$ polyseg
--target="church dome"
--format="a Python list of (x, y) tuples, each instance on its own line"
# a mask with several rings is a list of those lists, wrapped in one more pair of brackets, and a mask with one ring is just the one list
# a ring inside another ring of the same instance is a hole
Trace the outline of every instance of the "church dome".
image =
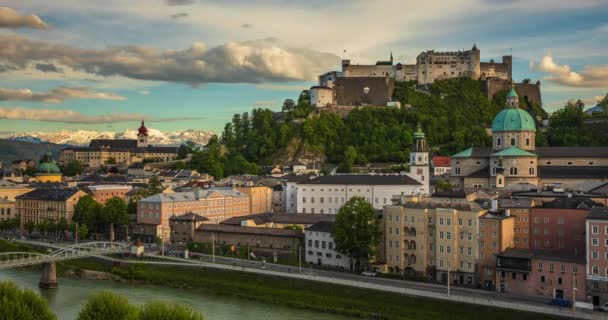
[(536, 127), (535, 122), (531, 115), (524, 110), (517, 108), (509, 108), (501, 111), (494, 119), (492, 125), (492, 132), (511, 131), (531, 131), (536, 132)]
[(139, 135), (147, 135), (148, 133), (148, 131), (144, 124), (144, 121), (142, 120), (140, 128), (138, 130)]
[(36, 173), (40, 174), (44, 174), (61, 173), (61, 171), (59, 167), (56, 163), (52, 158), (50, 153), (47, 153), (46, 157), (40, 162), (41, 163), (37, 166)]

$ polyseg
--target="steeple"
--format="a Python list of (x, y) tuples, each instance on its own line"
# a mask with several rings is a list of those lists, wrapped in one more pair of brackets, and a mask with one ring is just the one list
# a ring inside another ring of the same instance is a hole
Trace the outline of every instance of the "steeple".
[(142, 119), (140, 128), (138, 130), (138, 141), (137, 146), (140, 147), (148, 147), (148, 129), (145, 127), (144, 120)]
[(392, 66), (393, 63), (393, 57), (392, 50), (390, 54), (390, 60)]
[(415, 152), (426, 152), (427, 150), (426, 144), (426, 140), (424, 132), (422, 131), (420, 123), (418, 123), (416, 129), (416, 130), (413, 135), (415, 144), (414, 147)]
[(477, 49), (476, 44), (475, 42), (472, 48), (472, 51), (478, 51), (478, 47)]
[(515, 86), (513, 82), (511, 82), (511, 88), (506, 98), (506, 108), (518, 108), (519, 106), (519, 102), (517, 93), (515, 89)]

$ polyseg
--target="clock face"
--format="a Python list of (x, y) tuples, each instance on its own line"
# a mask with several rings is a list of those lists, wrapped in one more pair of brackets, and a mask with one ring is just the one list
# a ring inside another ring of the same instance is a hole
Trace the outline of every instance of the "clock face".
[(366, 86), (366, 87), (363, 88), (363, 91), (366, 96), (370, 91), (370, 88)]
[(421, 168), (417, 169), (417, 173), (418, 175), (422, 175), (423, 173), (423, 169), (419, 169)]

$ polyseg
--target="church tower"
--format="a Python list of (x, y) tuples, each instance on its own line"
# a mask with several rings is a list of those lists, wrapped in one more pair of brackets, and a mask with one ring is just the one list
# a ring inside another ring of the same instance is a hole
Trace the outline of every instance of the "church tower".
[(498, 165), (496, 167), (496, 171), (495, 180), (496, 178), (495, 184), (496, 188), (504, 188), (505, 186), (504, 168), (503, 163), (503, 158), (501, 155), (498, 161)]
[(428, 147), (426, 141), (425, 135), (421, 128), (419, 122), (414, 133), (414, 146), (410, 153), (410, 177), (411, 177), (422, 184), (421, 191), (422, 194), (430, 194), (430, 183), (429, 185), (430, 175)]
[(144, 148), (148, 147), (149, 142), (148, 141), (148, 131), (144, 124), (144, 121), (142, 120), (140, 128), (138, 130), (138, 134), (137, 147), (140, 148)]

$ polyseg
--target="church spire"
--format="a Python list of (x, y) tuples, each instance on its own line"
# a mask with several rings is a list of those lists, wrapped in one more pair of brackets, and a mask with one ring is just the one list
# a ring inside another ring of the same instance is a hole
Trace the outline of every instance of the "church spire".
[(515, 89), (515, 85), (514, 82), (511, 82), (511, 88), (506, 98), (506, 108), (518, 108), (519, 106), (519, 102), (518, 95)]
[(393, 55), (392, 50), (390, 54), (390, 60), (392, 66), (393, 63)]

